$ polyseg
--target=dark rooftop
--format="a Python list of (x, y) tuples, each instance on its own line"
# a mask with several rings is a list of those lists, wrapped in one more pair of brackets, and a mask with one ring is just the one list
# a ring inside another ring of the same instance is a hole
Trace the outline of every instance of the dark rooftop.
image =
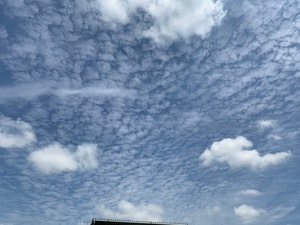
[(108, 219), (93, 218), (91, 225), (145, 225), (149, 224), (150, 225), (188, 225), (185, 223), (165, 222), (145, 221), (125, 220)]

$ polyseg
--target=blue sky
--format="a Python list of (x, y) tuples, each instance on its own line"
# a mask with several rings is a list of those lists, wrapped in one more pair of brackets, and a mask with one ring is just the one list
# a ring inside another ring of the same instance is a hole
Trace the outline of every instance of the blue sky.
[(181, 222), (193, 225), (241, 225), (245, 224), (266, 225), (298, 225), (300, 220), (300, 169), (299, 165), (300, 129), (300, 75), (299, 52), (300, 6), (297, 0), (256, 1), (171, 0), (87, 0), (68, 1), (64, 0), (0, 0), (0, 225), (8, 225), (45, 223), (50, 224), (76, 224), (82, 221), (87, 225), (93, 217), (105, 218)]

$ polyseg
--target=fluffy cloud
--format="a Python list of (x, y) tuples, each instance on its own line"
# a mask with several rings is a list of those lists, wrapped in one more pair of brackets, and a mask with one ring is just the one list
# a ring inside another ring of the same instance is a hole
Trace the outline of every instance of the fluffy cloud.
[(5, 117), (0, 117), (0, 147), (5, 148), (19, 148), (27, 146), (36, 141), (35, 135), (31, 126), (27, 123), (19, 119), (15, 121), (9, 118)]
[(243, 190), (239, 193), (245, 195), (258, 196), (262, 195), (262, 193), (254, 189), (245, 189), (247, 190)]
[(154, 19), (154, 26), (144, 32), (144, 35), (154, 38), (155, 41), (160, 42), (170, 38), (172, 39), (180, 37), (182, 38), (186, 38), (192, 35), (199, 35), (203, 37), (207, 35), (215, 25), (219, 25), (226, 14), (223, 8), (223, 5), (221, 1), (206, 0), (192, 0), (186, 1), (172, 0), (162, 0), (158, 1), (154, 0), (118, 0), (106, 1), (96, 0), (96, 6), (101, 10), (104, 20), (112, 22), (124, 23), (129, 23), (130, 15), (139, 8), (144, 10)]
[(163, 209), (159, 206), (154, 204), (142, 205), (138, 205), (136, 206), (131, 203), (123, 200), (118, 203), (118, 209), (117, 211), (113, 211), (109, 209), (107, 209), (103, 206), (98, 206), (97, 209), (103, 217), (109, 218), (122, 219), (138, 220), (161, 221), (162, 219)]
[(33, 152), (29, 155), (28, 160), (41, 172), (47, 174), (55, 173), (59, 173), (65, 171), (71, 171), (92, 169), (97, 167), (98, 163), (96, 157), (96, 149), (97, 151), (96, 145), (92, 144), (85, 144), (79, 145), (77, 151), (73, 153), (68, 149), (64, 147), (57, 143), (52, 144), (42, 149)]
[(245, 205), (245, 204), (238, 207), (234, 207), (234, 211), (237, 216), (239, 216), (243, 223), (247, 224), (252, 222), (257, 218), (262, 215), (265, 211), (261, 209), (257, 209), (251, 206)]
[(248, 167), (254, 169), (264, 168), (270, 165), (276, 165), (281, 163), (289, 157), (291, 156), (291, 152), (280, 152), (273, 154), (268, 154), (261, 156), (259, 152), (255, 150), (247, 150), (252, 147), (252, 143), (243, 136), (240, 136), (234, 139), (227, 138), (220, 141), (214, 142), (210, 148), (206, 149), (200, 157), (200, 160), (202, 160), (204, 165), (208, 165), (214, 162), (218, 162), (227, 163), (231, 168)]

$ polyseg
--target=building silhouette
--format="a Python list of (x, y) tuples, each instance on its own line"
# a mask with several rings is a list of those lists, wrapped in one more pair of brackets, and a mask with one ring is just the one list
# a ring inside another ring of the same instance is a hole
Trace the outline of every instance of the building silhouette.
[(107, 219), (93, 218), (91, 224), (92, 225), (187, 225), (189, 224), (181, 223), (176, 223), (160, 222), (142, 221), (127, 220), (123, 220)]

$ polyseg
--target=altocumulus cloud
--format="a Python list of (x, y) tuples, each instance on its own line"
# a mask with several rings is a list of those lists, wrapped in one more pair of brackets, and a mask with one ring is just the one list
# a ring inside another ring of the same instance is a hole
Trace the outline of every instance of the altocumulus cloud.
[(125, 24), (130, 21), (130, 16), (138, 9), (142, 9), (151, 16), (154, 22), (154, 25), (148, 29), (144, 30), (144, 35), (153, 38), (155, 41), (160, 42), (167, 40), (165, 39), (187, 38), (192, 35), (199, 35), (203, 37), (207, 35), (215, 25), (219, 25), (226, 14), (221, 1), (205, 0), (192, 0), (186, 1), (172, 0), (162, 0), (158, 1), (154, 0), (118, 0), (106, 1), (96, 0), (95, 5), (100, 10), (105, 21), (110, 22)]
[(273, 120), (259, 120), (257, 123), (260, 129), (264, 129), (274, 127), (276, 124), (277, 123)]
[(261, 156), (257, 150), (248, 150), (254, 144), (242, 136), (240, 136), (234, 139), (230, 138), (224, 139), (220, 141), (215, 142), (210, 146), (212, 147), (207, 149), (200, 155), (200, 160), (202, 160), (204, 165), (209, 165), (213, 162), (227, 163), (231, 168), (248, 167), (254, 169), (261, 169), (266, 167), (270, 165), (276, 165), (281, 163), (289, 157), (291, 156), (291, 152), (280, 152), (273, 154), (268, 154)]
[(79, 145), (76, 152), (72, 152), (58, 143), (53, 144), (39, 150), (34, 151), (29, 155), (28, 160), (41, 172), (47, 174), (55, 173), (59, 173), (64, 171), (68, 171), (85, 170), (96, 168), (98, 164), (96, 157), (96, 153), (97, 147), (95, 144), (83, 144)]
[(31, 125), (19, 119), (15, 121), (7, 117), (2, 116), (2, 118), (0, 115), (0, 147), (5, 148), (18, 148), (25, 147), (31, 144), (36, 141), (36, 138), (32, 128)]
[(161, 221), (162, 219), (163, 209), (159, 206), (155, 204), (139, 205), (136, 206), (128, 201), (122, 200), (118, 203), (118, 209), (115, 211), (106, 208), (102, 205), (97, 205), (96, 209), (102, 216), (108, 218), (123, 219), (144, 220), (157, 221)]

